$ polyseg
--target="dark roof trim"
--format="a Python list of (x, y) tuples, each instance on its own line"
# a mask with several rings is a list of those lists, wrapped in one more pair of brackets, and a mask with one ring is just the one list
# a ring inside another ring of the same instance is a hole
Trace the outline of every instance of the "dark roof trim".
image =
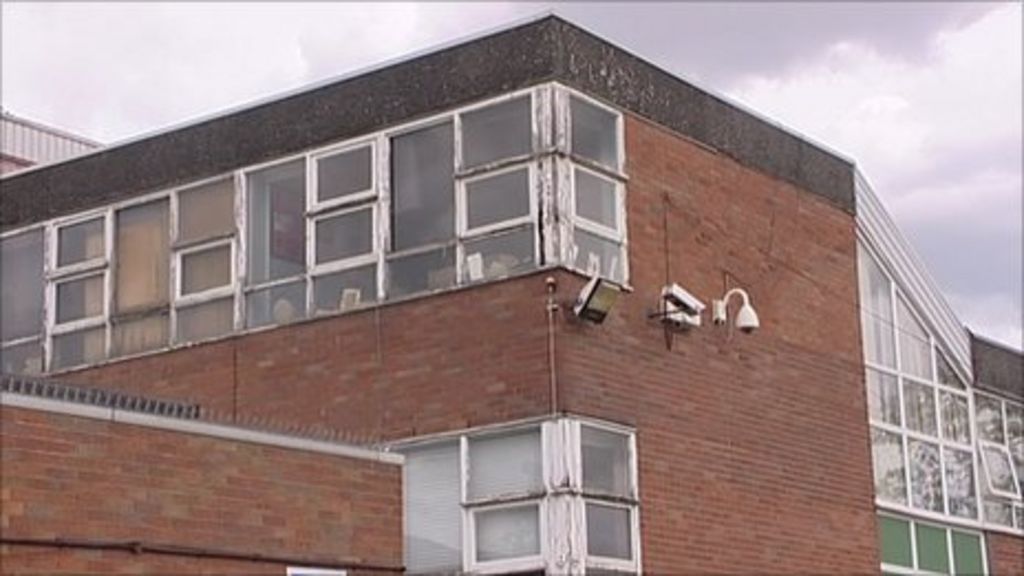
[(817, 194), (852, 213), (854, 205), (853, 167), (850, 162), (684, 81), (631, 54), (553, 15), (355, 76), (201, 122), (101, 150), (93, 154), (3, 178), (0, 196), (0, 229), (10, 229), (197, 180), (360, 135), (524, 87), (555, 80), (595, 96), (705, 144), (745, 164)]
[(976, 386), (1013, 398), (1024, 401), (1024, 353), (993, 342), (971, 333), (971, 346), (974, 381)]

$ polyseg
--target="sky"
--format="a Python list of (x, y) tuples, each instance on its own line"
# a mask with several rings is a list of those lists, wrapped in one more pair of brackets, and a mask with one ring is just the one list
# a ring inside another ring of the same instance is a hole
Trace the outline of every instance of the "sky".
[(5, 110), (108, 143), (147, 133), (499, 27), (550, 10), (682, 77), (742, 104), (856, 161), (925, 264), (960, 319), (975, 332), (1021, 350), (1023, 309), (1022, 256), (1022, 4), (1014, 3), (657, 3), (337, 3), (179, 3), (28, 3), (4, 1), (0, 6), (2, 40), (0, 93)]

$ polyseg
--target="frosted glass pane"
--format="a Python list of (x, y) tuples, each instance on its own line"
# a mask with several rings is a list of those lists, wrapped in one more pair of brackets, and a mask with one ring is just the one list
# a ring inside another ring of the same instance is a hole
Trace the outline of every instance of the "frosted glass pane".
[(534, 268), (535, 235), (533, 225), (509, 231), (482, 237), (476, 240), (465, 242), (464, 249), (467, 264), (463, 267), (464, 279), (469, 282), (498, 279)]
[(189, 242), (211, 237), (232, 234), (235, 229), (234, 212), (235, 190), (233, 178), (228, 178), (183, 191), (179, 193), (179, 242)]
[(581, 452), (583, 472), (583, 485), (586, 490), (626, 497), (631, 496), (630, 481), (629, 440), (627, 435), (583, 425), (581, 429)]
[(911, 492), (911, 502), (914, 507), (936, 512), (943, 512), (942, 473), (939, 454), (939, 449), (937, 445), (912, 439), (907, 439), (910, 468)]
[(540, 490), (542, 485), (541, 436), (539, 429), (532, 429), (528, 431), (473, 438), (469, 440), (469, 499), (474, 500), (496, 498), (504, 495), (528, 493)]
[(178, 328), (176, 337), (178, 342), (192, 342), (217, 337), (231, 332), (233, 328), (234, 316), (234, 302), (232, 298), (215, 301), (179, 309), (177, 313)]
[(321, 263), (344, 259), (367, 254), (373, 251), (373, 229), (372, 218), (373, 212), (370, 208), (324, 218), (316, 222), (316, 262)]
[(875, 490), (877, 497), (883, 500), (896, 503), (905, 504), (907, 500), (904, 455), (902, 440), (900, 435), (889, 432), (876, 428), (872, 428), (872, 449)]
[(0, 239), (0, 317), (0, 340), (6, 341), (38, 334), (42, 331), (43, 283), (43, 235), (40, 229)]
[(946, 485), (949, 513), (955, 516), (966, 518), (977, 518), (977, 502), (974, 478), (973, 459), (973, 454), (969, 451), (953, 449), (948, 447), (943, 449), (946, 469)]
[(627, 508), (607, 506), (589, 502), (586, 504), (587, 548), (588, 554), (597, 556), (628, 560), (632, 559), (632, 547), (630, 513)]
[(575, 251), (574, 267), (589, 274), (597, 273), (603, 277), (621, 283), (624, 279), (624, 259), (622, 246), (616, 242), (577, 228), (574, 233)]
[(986, 440), (1000, 444), (1004, 443), (1003, 421), (1001, 403), (999, 400), (993, 399), (985, 396), (977, 395), (975, 398), (975, 404), (976, 420), (979, 439)]
[(142, 310), (165, 304), (169, 301), (170, 288), (169, 275), (169, 204), (166, 199), (139, 206), (121, 210), (116, 214), (115, 275), (115, 311), (122, 312)]
[(462, 143), (463, 153), (463, 165), (468, 168), (529, 153), (531, 149), (531, 98), (527, 95), (462, 114), (461, 118), (463, 135)]
[(617, 121), (616, 115), (604, 109), (594, 106), (579, 98), (572, 96), (570, 100), (571, 124), (571, 145), (573, 153), (616, 170), (618, 163)]
[(58, 266), (65, 266), (86, 261), (104, 256), (104, 221), (102, 217), (76, 224), (65, 226), (59, 229), (58, 236)]
[(63, 282), (57, 285), (56, 294), (57, 305), (56, 316), (57, 323), (63, 323), (86, 318), (101, 316), (103, 312), (104, 302), (104, 275), (97, 275)]
[(932, 350), (928, 334), (910, 311), (909, 307), (902, 298), (897, 298), (897, 312), (900, 354), (900, 368), (902, 372), (930, 380), (932, 379), (932, 367), (931, 354)]
[(985, 521), (1002, 526), (1013, 527), (1013, 510), (1009, 500), (1005, 500), (992, 498), (985, 498), (983, 503), (984, 515)]
[(619, 230), (616, 188), (615, 182), (576, 168), (575, 172), (575, 203), (576, 215), (590, 221), (615, 230)]
[(965, 388), (964, 384), (956, 374), (949, 363), (942, 354), (936, 351), (937, 379), (940, 383), (963, 390)]
[(1018, 487), (1015, 482), (1011, 461), (1007, 452), (996, 447), (990, 446), (982, 446), (982, 452), (983, 460), (988, 478), (993, 489), (1009, 494), (1018, 495)]
[(460, 503), (460, 478), (459, 447), (456, 442), (437, 446), (414, 449), (404, 453), (406, 458), (403, 470), (405, 525), (405, 563), (410, 573), (457, 571), (462, 568), (462, 511)]
[(868, 391), (869, 414), (872, 422), (882, 422), (899, 426), (901, 422), (899, 396), (898, 379), (894, 376), (876, 371), (868, 368), (866, 372)]
[(904, 399), (907, 424), (908, 428), (928, 435), (937, 436), (935, 399), (935, 391), (932, 386), (904, 380)]
[(481, 562), (535, 556), (540, 554), (539, 509), (537, 503), (528, 505), (475, 511), (476, 559)]
[(472, 229), (528, 215), (530, 211), (529, 196), (529, 171), (525, 168), (471, 181), (466, 184), (467, 218), (467, 227)]
[(366, 191), (372, 188), (372, 182), (371, 173), (372, 169), (371, 146), (366, 146), (317, 159), (317, 197), (320, 201), (324, 201)]
[(970, 429), (968, 398), (941, 390), (939, 397), (940, 401), (943, 438), (966, 444), (970, 442), (971, 435)]
[(105, 328), (97, 328), (53, 336), (53, 348), (52, 369), (58, 369), (97, 362), (104, 359), (106, 355), (105, 348)]
[(189, 253), (181, 255), (182, 277), (182, 286), (181, 291), (183, 295), (192, 294), (210, 289), (229, 285), (231, 281), (231, 247), (227, 245)]
[(112, 355), (116, 357), (162, 348), (167, 346), (169, 342), (169, 328), (168, 315), (164, 310), (151, 315), (114, 324), (112, 332)]

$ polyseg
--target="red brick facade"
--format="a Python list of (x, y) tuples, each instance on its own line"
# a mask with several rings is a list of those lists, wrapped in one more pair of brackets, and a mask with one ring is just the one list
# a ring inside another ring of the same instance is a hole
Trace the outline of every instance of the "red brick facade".
[[(559, 410), (633, 425), (637, 429), (644, 571), (659, 573), (760, 572), (871, 573), (878, 569), (870, 448), (858, 316), (854, 216), (821, 199), (634, 117), (626, 116), (628, 226), (631, 285), (603, 325), (580, 325), (559, 314), (555, 331), (555, 369)], [(119, 362), (67, 375), (67, 379), (160, 396), (189, 399), (218, 411), (325, 427), (374, 438), (395, 439), (545, 414), (551, 411), (545, 272), (529, 276), (227, 339), (215, 343)], [(750, 336), (710, 324), (672, 337), (670, 350), (659, 323), (647, 319), (665, 282), (678, 282), (707, 303), (735, 285), (749, 290), (763, 327)], [(994, 536), (989, 539), (994, 569), (1014, 571), (1021, 563), (1020, 538)], [(583, 278), (557, 270), (558, 300), (568, 306)]]
[[(0, 413), (0, 463), (2, 467), (0, 525), (5, 540), (74, 541), (91, 545), (58, 549), (40, 544), (0, 546), (0, 563), (4, 574), (186, 573), (191, 574), (284, 574), (286, 565), (351, 565), (356, 573), (390, 573), (401, 567), (401, 476), (400, 465), (256, 444), (5, 406)], [(128, 549), (103, 549), (103, 545), (128, 544)], [(256, 555), (273, 557), (268, 561), (244, 559)], [(381, 567), (386, 570), (359, 570), (359, 566)]]

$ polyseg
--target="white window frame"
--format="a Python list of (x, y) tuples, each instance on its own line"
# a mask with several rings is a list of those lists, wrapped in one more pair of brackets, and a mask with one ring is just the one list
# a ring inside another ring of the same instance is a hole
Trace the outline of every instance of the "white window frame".
[[(537, 174), (537, 166), (533, 163), (521, 163), (498, 168), (484, 173), (476, 172), (470, 176), (457, 180), (456, 185), (457, 196), (456, 205), (457, 235), (463, 241), (474, 240), (491, 235), (499, 235), (503, 232), (527, 225), (536, 225), (538, 218), (538, 198), (534, 191)], [(525, 215), (498, 221), (475, 227), (470, 227), (468, 220), (469, 185), (483, 180), (525, 170), (527, 179), (528, 211)]]
[(50, 264), (51, 257), (50, 253), (51, 249), (52, 222), (48, 223), (35, 223), (0, 234), (0, 240), (5, 240), (24, 234), (40, 233), (42, 240), (42, 282), (43, 294), (41, 315), (38, 319), (39, 331), (35, 334), (15, 338), (5, 341), (0, 341), (0, 355), (6, 350), (34, 343), (40, 347), (41, 353), (41, 360), (40, 373), (46, 373), (49, 365), (48, 359), (50, 344), (50, 329), (48, 322), (51, 305), (49, 297), (49, 282), (48, 277), (52, 268)]
[[(363, 137), (350, 141), (309, 152), (306, 166), (307, 174), (307, 216), (351, 205), (374, 201), (378, 198), (379, 182), (380, 176), (377, 170), (377, 149), (379, 145), (376, 139)], [(363, 148), (369, 148), (370, 168), (370, 188), (349, 193), (342, 196), (323, 201), (319, 200), (319, 175), (318, 164), (322, 160), (357, 151)]]
[[(989, 441), (981, 440), (979, 445), (986, 474), (987, 485), (989, 490), (993, 495), (1000, 496), (1013, 500), (1020, 500), (1021, 496), (1019, 490), (1019, 481), (1011, 454), (1006, 446)], [(1010, 492), (997, 488), (993, 483), (989, 458), (989, 450), (1000, 453), (1005, 458), (1010, 470), (1014, 490)]]
[(953, 530), (979, 537), (979, 546), (982, 563), (982, 574), (989, 574), (989, 569), (984, 532), (976, 528), (967, 528), (930, 521), (922, 521), (915, 518), (886, 512), (878, 511), (876, 516), (890, 518), (900, 521), (907, 522), (910, 533), (911, 557), (912, 567), (907, 567), (881, 562), (880, 566), (881, 572), (888, 573), (915, 576), (923, 575), (932, 576), (942, 576), (942, 574), (925, 570), (919, 568), (917, 549), (917, 525), (919, 524), (942, 530), (945, 534), (949, 569), (952, 574), (955, 570), (955, 558), (953, 544)]
[(347, 572), (344, 570), (317, 568), (311, 568), (290, 566), (286, 568), (286, 576), (346, 576)]
[[(464, 516), (463, 523), (465, 527), (463, 531), (464, 545), (464, 564), (470, 572), (482, 574), (501, 574), (520, 571), (543, 570), (548, 546), (547, 523), (545, 519), (547, 515), (547, 500), (542, 496), (532, 498), (508, 501), (500, 500), (494, 504), (479, 501), (472, 503), (463, 502)], [(534, 555), (487, 561), (481, 561), (477, 559), (476, 532), (476, 517), (477, 513), (507, 509), (521, 508), (524, 507), (536, 507), (538, 511), (538, 534), (539, 542), (538, 553)], [(467, 470), (463, 466), (463, 478)]]

